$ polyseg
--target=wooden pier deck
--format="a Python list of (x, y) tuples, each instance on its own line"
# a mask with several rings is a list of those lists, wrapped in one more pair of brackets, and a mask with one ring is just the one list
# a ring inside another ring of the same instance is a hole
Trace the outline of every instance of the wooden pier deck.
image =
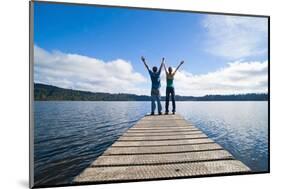
[(75, 183), (91, 182), (92, 183), (147, 180), (162, 179), (202, 176), (207, 175), (216, 175), (242, 173), (250, 172), (249, 168), (241, 162), (237, 160), (227, 151), (206, 136), (203, 132), (187, 121), (181, 115), (146, 116), (137, 122), (133, 127), (129, 129), (110, 147), (87, 168), (79, 175), (74, 180)]

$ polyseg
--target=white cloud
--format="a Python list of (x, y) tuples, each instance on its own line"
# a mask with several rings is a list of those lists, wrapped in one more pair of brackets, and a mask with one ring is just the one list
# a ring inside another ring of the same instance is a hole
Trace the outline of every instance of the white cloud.
[[(176, 94), (190, 96), (200, 96), (208, 94), (233, 94), (256, 93), (267, 93), (268, 81), (268, 77), (267, 73), (268, 69), (268, 65), (267, 60), (263, 62), (236, 62), (228, 63), (226, 67), (210, 73), (198, 75), (194, 75), (185, 71), (180, 71), (176, 74), (174, 83), (175, 83)], [(165, 82), (165, 77), (163, 77), (162, 82)]]
[(251, 56), (264, 55), (267, 53), (267, 40), (268, 36), (267, 25), (267, 18), (247, 17), (230, 16), (220, 15), (209, 15), (205, 17), (202, 23), (204, 28), (207, 30), (206, 49), (208, 53), (226, 58), (230, 60), (235, 60)]
[(147, 78), (134, 70), (130, 62), (121, 59), (117, 59), (112, 61), (106, 62), (102, 60), (76, 54), (69, 54), (58, 51), (49, 52), (35, 45), (34, 50), (34, 59), (35, 63), (34, 70), (34, 82), (43, 83), (61, 87), (98, 92), (125, 93), (135, 93), (140, 94), (147, 93), (148, 89), (142, 89), (139, 85), (148, 82)]
[[(120, 59), (107, 62), (93, 58), (76, 54), (69, 54), (58, 51), (49, 52), (35, 45), (34, 50), (35, 54), (34, 58), (35, 62), (34, 69), (34, 82), (43, 83), (53, 85), (60, 87), (97, 92), (124, 93), (131, 93), (149, 95), (151, 85), (149, 75), (144, 76), (135, 70), (130, 62)], [(176, 94), (187, 96), (200, 96), (208, 94), (231, 94), (254, 93), (267, 93), (268, 77), (267, 73), (268, 69), (268, 65), (267, 61), (261, 62), (241, 62), (237, 61), (226, 64), (227, 66), (216, 71), (204, 74), (195, 75), (182, 69), (176, 74), (174, 83), (175, 85)], [(161, 92), (164, 97), (165, 94), (166, 81), (164, 70), (161, 76), (162, 83)]]

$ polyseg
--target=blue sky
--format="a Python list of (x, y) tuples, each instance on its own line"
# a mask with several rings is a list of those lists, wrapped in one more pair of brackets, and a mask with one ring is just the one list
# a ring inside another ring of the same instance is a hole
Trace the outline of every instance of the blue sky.
[[(159, 65), (162, 57), (166, 58), (166, 64), (175, 68), (181, 59), (186, 62), (181, 69), (177, 79), (182, 90), (178, 91), (183, 95), (202, 95), (212, 93), (238, 93), (241, 89), (229, 90), (232, 84), (224, 84), (224, 89), (211, 90), (221, 85), (219, 80), (212, 88), (204, 87), (200, 89), (199, 85), (207, 85), (204, 81), (208, 78), (208, 74), (217, 74), (222, 70), (232, 69), (236, 71), (243, 67), (249, 72), (248, 81), (254, 81), (252, 72), (253, 68), (258, 67), (257, 74), (267, 68), (267, 18), (255, 18), (211, 15), (191, 13), (173, 12), (166, 12), (162, 11), (118, 8), (41, 3), (35, 2), (34, 27), (35, 59), (35, 82), (39, 82), (84, 90), (94, 91), (98, 90), (112, 92), (118, 92), (147, 93), (149, 82), (148, 74), (140, 60), (140, 56), (145, 56), (150, 66)], [(112, 78), (118, 82), (114, 85), (125, 85), (121, 92), (106, 83), (102, 83), (101, 77), (110, 77), (114, 75), (109, 72), (101, 75), (99, 79), (82, 77), (85, 70), (80, 73), (72, 73), (73, 77), (63, 76), (64, 68), (58, 66), (63, 61), (66, 72), (73, 66), (85, 65), (90, 66), (93, 70), (92, 74), (104, 70), (97, 70), (107, 68), (111, 63), (116, 65), (117, 70), (111, 70), (114, 72), (118, 71), (122, 74), (130, 74), (127, 79), (134, 80), (134, 74), (140, 76), (139, 80), (128, 85), (132, 90), (126, 90), (127, 81), (122, 82), (120, 76)], [(263, 79), (257, 80), (256, 88), (247, 90), (244, 86), (242, 92), (266, 92), (266, 86), (261, 84), (267, 82)], [(68, 55), (79, 55), (79, 65), (69, 59)], [(119, 70), (120, 66), (128, 66), (128, 72), (124, 73)], [(103, 88), (97, 85), (104, 85), (108, 88)], [(164, 74), (162, 85), (165, 86)], [(87, 58), (86, 63), (80, 60)], [(54, 74), (60, 69), (60, 74)], [(64, 79), (64, 83), (57, 82)], [(217, 77), (225, 74), (220, 73)]]

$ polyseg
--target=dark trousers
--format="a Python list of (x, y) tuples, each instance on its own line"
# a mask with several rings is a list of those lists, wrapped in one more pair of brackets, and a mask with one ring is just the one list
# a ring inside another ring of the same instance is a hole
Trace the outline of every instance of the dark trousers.
[(175, 112), (176, 111), (175, 100), (175, 94), (174, 87), (166, 87), (166, 105), (165, 103), (166, 112), (169, 112), (169, 103), (170, 93), (171, 95), (172, 105), (173, 107), (172, 112)]

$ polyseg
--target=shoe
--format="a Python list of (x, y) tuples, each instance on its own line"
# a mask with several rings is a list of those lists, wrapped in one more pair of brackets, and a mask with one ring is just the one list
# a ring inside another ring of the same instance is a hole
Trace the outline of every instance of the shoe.
[(154, 111), (153, 113), (152, 111), (150, 115), (154, 115)]
[(162, 115), (162, 112), (157, 113), (160, 115)]
[(172, 113), (175, 114), (175, 112)]
[(170, 113), (166, 112), (165, 111), (165, 115), (168, 115)]

